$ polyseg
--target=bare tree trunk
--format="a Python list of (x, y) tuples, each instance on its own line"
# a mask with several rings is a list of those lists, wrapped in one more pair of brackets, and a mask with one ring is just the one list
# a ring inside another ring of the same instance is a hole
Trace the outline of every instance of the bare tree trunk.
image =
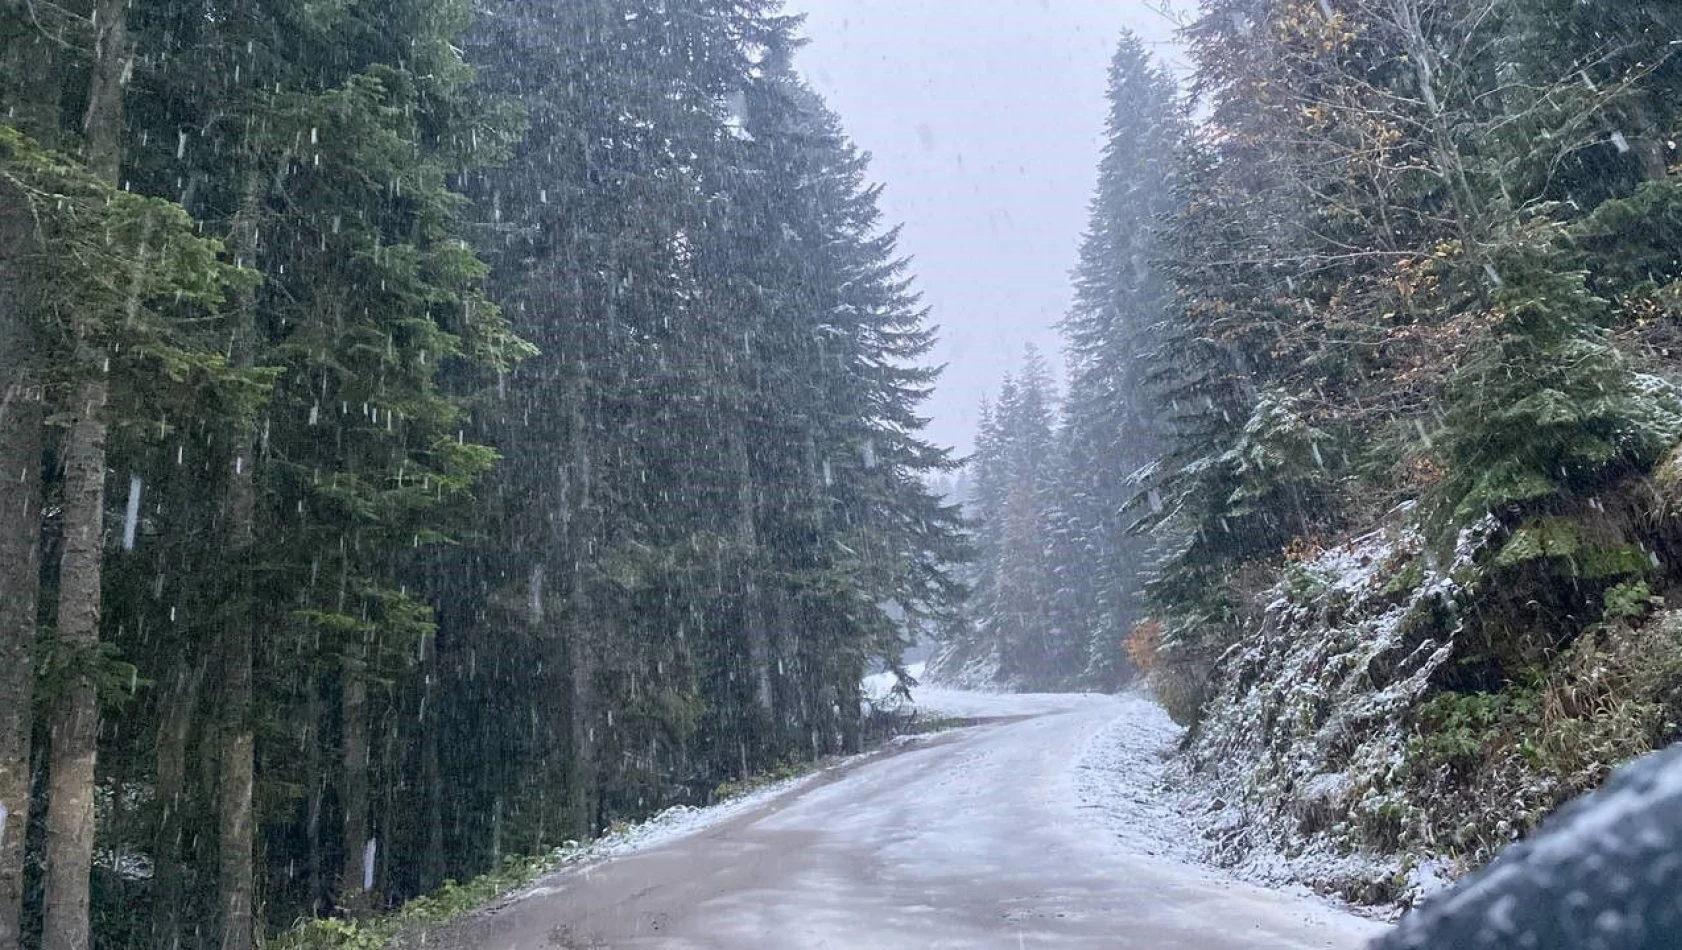
[(427, 841), (422, 866), (422, 888), (429, 891), (441, 886), (447, 875), (443, 820), (444, 791), (440, 759), (441, 726), (437, 698), (432, 694), (439, 679), (436, 640), (429, 637), (423, 645), (425, 674), (421, 712), (423, 785), (425, 789)]
[[(241, 434), (236, 457), (228, 474), (227, 531), (228, 568), (235, 574), (234, 609), (222, 629), (223, 690), (222, 713), (221, 783), (219, 809), (219, 889), (222, 950), (251, 950), (254, 938), (254, 777), (253, 670), (255, 478), (258, 445), (255, 431)], [(248, 290), (242, 291), (235, 305), (231, 362), (235, 370), (247, 370), (254, 364), (255, 332), (254, 295)], [(243, 261), (255, 256), (257, 186), (254, 175), (248, 183), (242, 213), (233, 221), (230, 246)]]
[(739, 619), (748, 649), (749, 674), (752, 678), (755, 708), (741, 711), (747, 718), (747, 742), (751, 750), (751, 762), (744, 763), (744, 771), (763, 763), (764, 759), (778, 744), (771, 635), (767, 628), (767, 599), (758, 582), (759, 569), (756, 490), (744, 423), (738, 422), (730, 427), (728, 439), (737, 481), (735, 525), (741, 601)]
[(30, 747), (34, 653), (37, 631), (43, 402), (40, 379), (36, 378), (28, 308), (23, 298), (29, 285), (18, 257), (30, 249), (30, 228), (18, 196), (0, 188), (0, 324), (0, 950), (17, 950), (20, 943), (20, 918), (24, 885), (25, 840), (30, 802)]
[(359, 912), (367, 909), (368, 897), (365, 876), (365, 850), (368, 845), (368, 771), (370, 751), (367, 732), (366, 685), (359, 663), (346, 659), (341, 671), (342, 753), (342, 854), (337, 903), (341, 909)]
[(313, 662), (305, 686), (306, 693), (305, 718), (308, 731), (304, 738), (306, 746), (306, 781), (308, 788), (306, 828), (309, 893), (309, 906), (312, 917), (320, 914), (327, 894), (321, 836), (321, 823), (327, 779), (322, 752), (322, 724), (324, 712), (322, 707), (320, 683)]
[(588, 450), (588, 431), (583, 392), (577, 389), (571, 394), (570, 433), (574, 455), (568, 470), (570, 506), (563, 516), (567, 522), (564, 544), (570, 560), (564, 564), (568, 578), (565, 612), (570, 689), (569, 704), (570, 745), (567, 769), (568, 814), (575, 834), (584, 839), (598, 832), (595, 811), (596, 786), (593, 682), (594, 670), (587, 587), (579, 555), (584, 549), (579, 536), (593, 523), (588, 514), (591, 506), (592, 482)]
[[(60, 564), (58, 635), (65, 648), (75, 653), (76, 671), (66, 693), (58, 699), (51, 723), (43, 950), (88, 950), (91, 943), (89, 906), (95, 828), (94, 789), (99, 721), (98, 694), (88, 665), (95, 661), (98, 649), (102, 575), (107, 385), (103, 376), (104, 355), (79, 344), (78, 364), (90, 376), (78, 386), (70, 409), (75, 415), (64, 444), (63, 524), (64, 546)], [(115, 184), (120, 174), (124, 87), (131, 57), (126, 26), (127, 0), (97, 0), (92, 21), (95, 32), (94, 59), (83, 130), (86, 161), (90, 169)]]
[(60, 576), (58, 632), (65, 649), (74, 654), (75, 673), (64, 695), (59, 697), (52, 717), (47, 826), (44, 950), (86, 950), (90, 946), (89, 893), (94, 834), (94, 789), (99, 713), (95, 682), (87, 666), (95, 661), (98, 646), (104, 494), (106, 426), (101, 416), (107, 387), (101, 380), (82, 383), (77, 392), (82, 402), (64, 445), (64, 549)]
[(124, 114), (123, 98), (132, 55), (126, 21), (129, 0), (97, 0), (91, 22), (95, 32), (94, 55), (88, 100), (83, 122), (85, 160), (90, 170), (113, 184), (118, 183), (122, 153), (121, 138)]
[[(771, 650), (764, 599), (756, 579), (758, 550), (755, 487), (747, 442), (742, 425), (731, 426), (729, 437), (738, 481), (736, 523), (736, 538), (743, 567), (743, 606), (741, 619), (749, 646), (749, 657), (755, 690), (755, 699), (769, 725), (774, 715), (774, 697)], [(762, 741), (769, 740), (770, 736), (761, 736)]]
[[(386, 882), (391, 880), (390, 872), (395, 841), (392, 830), (397, 823), (394, 819), (398, 808), (398, 783), (391, 781), (380, 781), (377, 790), (384, 797), (378, 808), (371, 808), (369, 818), (369, 839), (379, 844), (372, 855), (365, 853), (365, 883), (372, 881)], [(383, 708), (378, 718), (383, 727), (380, 771), (374, 774), (382, 777), (396, 774), (404, 765), (404, 756), (399, 751), (400, 740), (406, 739), (398, 724), (398, 709), (388, 704), (382, 704)]]
[(161, 810), (153, 848), (154, 874), (151, 930), (153, 947), (172, 950), (180, 945), (183, 902), (183, 863), (181, 855), (185, 826), (181, 814), (186, 780), (187, 748), (200, 697), (207, 664), (201, 660), (182, 656), (174, 688), (164, 698), (166, 712), (158, 732), (154, 792)]
[(593, 706), (591, 683), (593, 672), (585, 630), (585, 619), (575, 614), (569, 626), (567, 635), (571, 685), (570, 720), (571, 743), (567, 774), (568, 810), (574, 833), (582, 838), (594, 835), (597, 830), (593, 805), (595, 788)]
[(249, 950), (253, 946), (254, 842), (253, 812), (254, 774), (254, 737), (252, 725), (252, 639), (249, 626), (237, 619), (227, 627), (223, 652), (223, 708), (224, 730), (221, 757), (221, 789), (219, 813), (219, 878), (222, 950)]
[[(35, 310), (29, 256), (41, 253), (23, 195), (0, 183), (0, 950), (16, 950), (20, 946), (26, 836), (30, 807), (32, 713), (35, 648), (38, 633), (42, 434), (46, 399), (34, 332)], [(40, 138), (59, 127), (60, 73), (55, 67), (59, 47), (44, 35), (25, 38), (0, 51), (0, 66), (21, 83), (7, 119), (27, 134)], [(15, 12), (22, 12), (15, 0), (6, 0)]]

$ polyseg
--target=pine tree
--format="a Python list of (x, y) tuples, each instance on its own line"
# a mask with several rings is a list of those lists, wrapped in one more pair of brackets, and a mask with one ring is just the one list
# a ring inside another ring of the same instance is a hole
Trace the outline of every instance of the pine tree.
[(1502, 282), (1491, 303), (1492, 341), (1458, 367), (1450, 383), (1448, 408), (1435, 448), (1448, 474), (1434, 492), (1440, 523), (1462, 527), (1492, 512), (1546, 514), (1565, 498), (1594, 493), (1623, 475), (1646, 472), (1682, 434), (1682, 403), (1669, 387), (1638, 377), (1604, 332), (1606, 302), (1589, 292), (1582, 273), (1567, 270), (1553, 228), (1543, 225), (1508, 247), (1499, 265)]
[(975, 592), (969, 618), (972, 628), (936, 667), (934, 675), (949, 677), (978, 660), (989, 668), (988, 678), (1026, 688), (1062, 687), (1082, 671), (1085, 640), (1065, 620), (1071, 601), (1061, 589), (1054, 556), (1060, 550), (1054, 393), (1049, 369), (1036, 348), (1028, 346), (1020, 373), (1007, 379), (985, 417), (974, 458)]
[[(653, 794), (661, 770), (678, 769), (686, 782), (704, 784), (797, 751), (828, 752), (857, 740), (856, 705), (848, 699), (868, 658), (897, 652), (897, 633), (881, 606), (890, 600), (916, 616), (951, 599), (940, 558), (953, 518), (929, 497), (915, 474), (946, 467), (944, 456), (916, 439), (915, 407), (932, 375), (914, 367), (930, 340), (879, 216), (862, 165), (824, 108), (787, 70), (789, 22), (751, 9), (679, 21), (584, 5), (564, 11), (513, 8), (484, 26), (497, 42), (563, 44), (555, 72), (488, 78), (616, 144), (598, 152), (572, 139), (530, 138), (515, 163), (475, 184), (505, 250), (495, 259), (517, 323), (547, 353), (508, 379), (506, 400), (487, 405), (494, 440), (519, 461), (505, 469), (500, 518), (519, 525), (511, 564), (489, 551), (480, 563), (523, 605), (535, 648), (553, 636), (570, 652), (562, 713), (569, 735), (533, 736), (522, 755), (565, 759), (572, 820), (586, 827)], [(689, 157), (658, 176), (643, 174), (647, 163), (666, 154), (655, 138), (682, 142)], [(558, 493), (538, 477), (551, 457), (576, 474), (573, 488)], [(763, 54), (756, 68), (714, 28), (757, 38)], [(693, 67), (671, 73), (661, 51), (674, 42), (694, 48)], [(554, 403), (570, 406), (559, 428), (540, 425)], [(555, 630), (555, 618), (590, 618), (590, 629)], [(653, 95), (649, 75), (683, 93)], [(570, 274), (558, 297), (550, 274)], [(497, 207), (525, 209), (497, 220)], [(587, 763), (615, 762), (608, 774)]]
[[(41, 374), (46, 398), (62, 409), (56, 420), (68, 424), (68, 433), (53, 446), (65, 469), (53, 489), (66, 496), (59, 530), (67, 536), (56, 581), (57, 625), (40, 665), (54, 713), (47, 820), (50, 836), (44, 916), (50, 943), (69, 946), (88, 940), (89, 878), (94, 844), (95, 742), (103, 702), (114, 693), (112, 676), (120, 670), (101, 631), (107, 556), (103, 498), (109, 463), (168, 433), (171, 415), (184, 411), (208, 418), (250, 412), (253, 375), (231, 372), (217, 350), (223, 290), (248, 281), (216, 261), (217, 246), (198, 237), (181, 208), (118, 190), (127, 62), (126, 11), (106, 10), (83, 126), (77, 132), (55, 127), (52, 110), (22, 110), (43, 139), (82, 146), (83, 160), (50, 153), (16, 129), (6, 128), (3, 162), (38, 243), (23, 286), (39, 305), (23, 311), (34, 319), (35, 353), (53, 372)], [(40, 93), (89, 75), (48, 55), (33, 88)], [(8, 435), (39, 441), (41, 433), (14, 431)], [(130, 481), (135, 501), (141, 483)], [(124, 525), (125, 543), (135, 528)]]
[(1119, 643), (1136, 616), (1142, 576), (1149, 565), (1149, 546), (1127, 535), (1127, 511), (1137, 490), (1131, 478), (1157, 455), (1161, 436), (1158, 407), (1147, 377), (1147, 358), (1157, 347), (1169, 303), (1160, 230), (1175, 207), (1175, 159), (1186, 133), (1174, 82), (1154, 65), (1138, 38), (1128, 32), (1119, 41), (1109, 72), (1107, 139), (1075, 276), (1075, 303), (1060, 327), (1067, 340), (1070, 383), (1059, 434), (1063, 554), (1058, 560), (1067, 597), (1079, 605), (1068, 612), (1086, 643), (1086, 663), (1093, 681), (1113, 689), (1124, 678)]
[[(78, 886), (74, 860), (59, 861), (61, 899), (22, 908), (23, 849), (0, 854), (0, 938), (42, 912), (112, 945), (249, 947), (300, 915), (355, 914), (677, 801), (705, 800), (718, 782), (794, 758), (859, 747), (864, 732), (856, 691), (867, 663), (897, 664), (908, 631), (952, 615), (959, 519), (925, 484), (953, 463), (920, 435), (932, 335), (859, 154), (791, 67), (794, 23), (763, 3), (609, 1), (488, 7), (466, 53), (484, 68), (477, 83), (456, 47), (468, 10), (447, 0), (325, 8), (233, 2), (131, 4), (121, 20), (136, 53), (121, 93), (121, 173), (69, 156), (88, 138), (70, 124), (88, 71), (51, 38), (81, 39), (86, 22), (5, 7), (0, 22), (0, 180), (24, 194), (35, 230), (0, 251), (24, 324), (5, 323), (0, 377), (14, 394), (37, 379), (46, 405), (75, 406), (89, 384), (104, 385), (105, 450), (82, 481), (118, 486), (108, 503), (65, 510), (101, 579), (97, 599), (50, 569), (41, 600), (98, 612), (97, 645), (68, 649), (25, 599), (33, 539), (62, 531), (29, 497), (73, 489), (50, 463), (77, 442), (29, 419), (29, 400), (0, 409), (0, 447), (27, 477), (7, 484), (5, 613), (6, 696), (95, 699), (107, 723), (96, 774), (54, 769), (72, 788), (58, 802), (117, 801), (91, 828), (98, 853), (143, 854), (154, 872), (143, 882), (96, 862), (97, 887)], [(0, 722), (0, 802), (27, 791), (30, 718)], [(120, 510), (122, 530), (82, 530)], [(543, 350), (513, 336), (503, 312)]]

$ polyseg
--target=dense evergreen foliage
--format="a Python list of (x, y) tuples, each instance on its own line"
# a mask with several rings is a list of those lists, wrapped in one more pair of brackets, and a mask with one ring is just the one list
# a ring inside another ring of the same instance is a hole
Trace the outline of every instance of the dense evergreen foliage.
[[(1484, 0), (1204, 0), (1182, 33), (1194, 67), (1184, 121), (1153, 150), (1173, 165), (1154, 206), (1129, 213), (1155, 241), (1148, 267), (1165, 288), (1161, 310), (1134, 303), (1123, 315), (1159, 314), (1130, 371), (1143, 382), (1117, 401), (1154, 425), (1150, 465), (1111, 453), (1132, 484), (1131, 530), (1157, 547), (1143, 558), (1145, 615), (1126, 651), (1188, 733), (1188, 769), (1220, 776), (1216, 808), (1242, 811), (1247, 843), (1267, 839), (1293, 856), (1311, 847), (1475, 866), (1561, 801), (1603, 779), (1613, 763), (1682, 737), (1674, 599), (1682, 573), (1677, 523), (1682, 405), (1676, 331), (1677, 17), (1665, 4)], [(1364, 877), (1351, 857), (1336, 887), (1378, 902), (1401, 898), (1407, 875)], [(1083, 309), (1076, 307), (1069, 426), (1078, 420)]]
[[(1489, 688), (1519, 676), (1595, 618), (1601, 592), (1620, 582), (1662, 580), (1673, 566), (1628, 553), (1663, 542), (1656, 532), (1603, 515), (1606, 500), (1649, 471), (1682, 433), (1665, 357), (1621, 334), (1651, 277), (1631, 271), (1600, 223), (1617, 216), (1626, 229), (1668, 185), (1675, 119), (1660, 103), (1675, 74), (1661, 10), (1647, 3), (1596, 14), (1531, 0), (1400, 0), (1378, 3), (1209, 1), (1187, 30), (1204, 120), (1181, 151), (1180, 203), (1158, 222), (1166, 251), (1157, 264), (1175, 289), (1163, 345), (1149, 361), (1153, 401), (1170, 421), (1161, 463), (1140, 482), (1161, 504), (1145, 521), (1167, 545), (1149, 595), (1162, 628), (1159, 682), (1177, 715), (1195, 721), (1205, 676), (1222, 651), (1242, 638), (1255, 601), (1283, 565), (1412, 501), (1438, 555), (1452, 554), (1457, 534), (1492, 515), (1495, 533), (1477, 561), (1490, 596), (1462, 608), (1495, 639), (1482, 651), (1467, 645), (1468, 687)], [(1546, 645), (1522, 632), (1544, 624), (1557, 633)], [(1580, 538), (1568, 551), (1537, 538)], [(1504, 635), (1526, 638), (1529, 648), (1507, 650)]]
[(0, 947), (245, 947), (310, 915), (356, 915), (674, 803), (704, 801), (721, 781), (860, 745), (859, 679), (872, 661), (896, 666), (910, 627), (945, 620), (961, 593), (948, 568), (963, 555), (959, 518), (925, 486), (953, 463), (919, 435), (931, 333), (858, 152), (792, 67), (798, 25), (769, 2), (613, 0), (299, 4), (283, 0), (104, 0), (94, 5), (0, 5), (0, 568)]
[[(1142, 670), (1174, 717), (1194, 728), (1275, 654), (1255, 647), (1283, 623), (1335, 639), (1350, 605), (1405, 611), (1388, 632), (1414, 656), (1443, 651), (1401, 715), (1415, 740), (1360, 791), (1374, 812), (1347, 825), (1390, 847), (1434, 836), (1405, 795), (1473, 787), (1500, 761), (1549, 775), (1524, 805), (1539, 810), (1603, 777), (1609, 762), (1679, 737), (1682, 639), (1653, 617), (1682, 581), (1682, 294), (1681, 17), (1651, 0), (1203, 0), (1182, 34), (1193, 68), (1187, 94), (1127, 35), (1110, 66), (1107, 136), (1065, 320), (1066, 385), (1033, 350), (990, 403), (965, 480), (970, 522), (930, 487), (960, 467), (921, 435), (933, 336), (862, 156), (795, 69), (799, 24), (773, 0), (0, 0), (0, 948), (249, 948), (304, 918), (355, 917), (776, 766), (860, 747), (860, 675), (930, 629), (947, 640), (936, 673), (1041, 689), (1118, 687)], [(1401, 539), (1345, 603), (1303, 567), (1380, 535)], [(1263, 731), (1322, 730), (1333, 712), (1311, 698)], [(1358, 675), (1375, 691), (1401, 659), (1368, 656)]]

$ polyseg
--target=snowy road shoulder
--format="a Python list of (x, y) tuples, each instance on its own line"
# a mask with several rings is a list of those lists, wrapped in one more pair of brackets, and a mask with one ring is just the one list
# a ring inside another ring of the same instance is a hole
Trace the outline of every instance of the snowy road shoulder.
[(570, 843), (555, 852), (554, 867), (533, 883), (504, 897), (493, 908), (560, 892), (559, 878), (577, 871), (581, 865), (630, 855), (684, 839), (759, 808), (766, 807), (783, 797), (821, 779), (829, 769), (845, 764), (844, 760), (835, 765), (767, 785), (741, 796), (707, 806), (673, 806), (644, 821), (614, 829), (586, 844)]
[(554, 852), (554, 866), (531, 884), (511, 893), (492, 905), (491, 909), (560, 892), (562, 878), (591, 863), (629, 856), (686, 839), (758, 810), (773, 808), (781, 798), (795, 796), (816, 784), (834, 779), (844, 772), (894, 752), (903, 751), (927, 736), (900, 736), (872, 750), (827, 761), (807, 773), (767, 784), (752, 791), (705, 806), (673, 806), (644, 821), (619, 827), (587, 843), (570, 843)]
[(1319, 893), (1301, 883), (1288, 868), (1289, 860), (1264, 848), (1254, 848), (1244, 864), (1226, 868), (1213, 862), (1208, 836), (1216, 832), (1215, 813), (1204, 814), (1208, 807), (1202, 800), (1172, 787), (1169, 780), (1175, 749), (1185, 733), (1160, 706), (1142, 694), (1131, 692), (1117, 696), (1117, 717), (1089, 739), (1073, 766), (1080, 811), (1109, 831), (1120, 845), (1136, 853), (1157, 856), (1199, 867), (1211, 875), (1319, 903), (1336, 916), (1352, 914), (1369, 920), (1379, 915)]
[(1183, 803), (1162, 791), (1161, 783), (1169, 757), (1183, 732), (1158, 705), (1143, 696), (1129, 693), (1117, 697), (1117, 715), (1108, 725), (1090, 737), (1073, 765), (1075, 791), (1081, 812), (1112, 833), (1123, 846), (1137, 852), (1196, 864), (1201, 860), (1197, 828), (1183, 810)]

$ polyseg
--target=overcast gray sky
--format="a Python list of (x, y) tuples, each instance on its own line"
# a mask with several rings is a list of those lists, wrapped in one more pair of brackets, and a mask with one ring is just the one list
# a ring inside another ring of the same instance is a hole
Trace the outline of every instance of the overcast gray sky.
[(789, 12), (807, 14), (805, 33), (811, 41), (798, 61), (809, 80), (841, 117), (853, 140), (873, 155), (872, 177), (887, 187), (881, 204), (888, 221), (904, 223), (902, 250), (914, 257), (919, 285), (943, 333), (935, 358), (950, 366), (927, 410), (934, 441), (969, 451), (979, 403), (1020, 360), (1022, 347), (1032, 340), (1060, 365), (1062, 353), (1054, 325), (1063, 313), (1101, 145), (1107, 64), (1122, 28), (1132, 28), (1172, 60), (1171, 25), (1140, 0), (788, 0)]

